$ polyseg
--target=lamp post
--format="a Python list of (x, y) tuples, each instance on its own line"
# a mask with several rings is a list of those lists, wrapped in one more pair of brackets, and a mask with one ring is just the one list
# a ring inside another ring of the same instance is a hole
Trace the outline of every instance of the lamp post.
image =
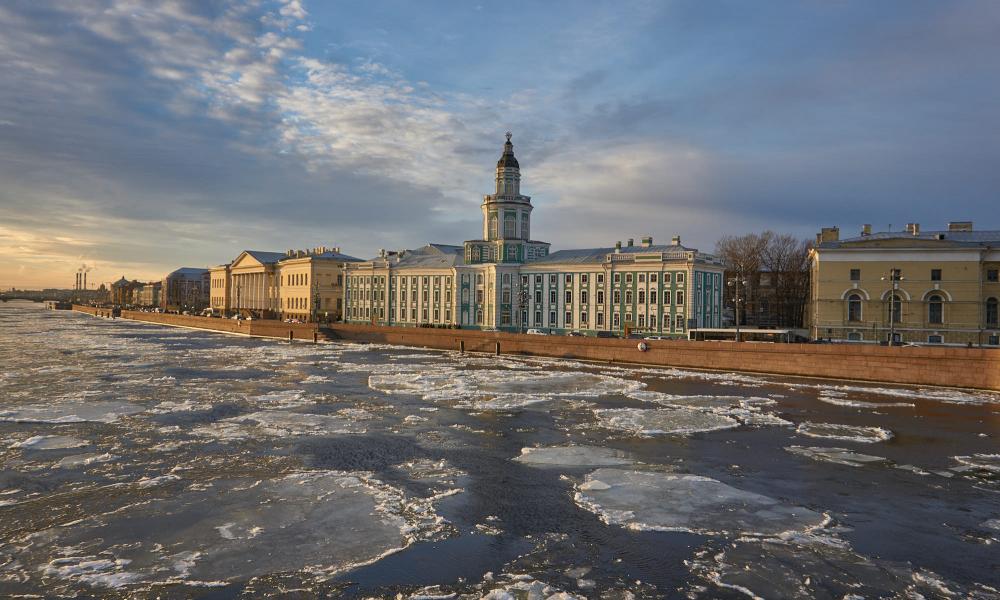
[(316, 277), (312, 277), (313, 285), (312, 283), (314, 300), (312, 308), (312, 319), (314, 323), (318, 321), (318, 314), (320, 299), (320, 294), (319, 283)]
[(523, 334), (522, 330), (526, 328), (527, 322), (526, 308), (529, 296), (528, 287), (522, 282), (517, 283), (516, 292), (516, 299), (517, 303), (516, 308), (518, 317), (518, 332)]
[(896, 293), (899, 288), (899, 282), (904, 280), (898, 269), (891, 269), (888, 276), (883, 275), (881, 278), (882, 281), (890, 280), (889, 312), (890, 334), (888, 342), (888, 346), (893, 346), (895, 341), (895, 323), (897, 316), (895, 312), (895, 306), (897, 297)]
[(733, 287), (735, 295), (734, 305), (734, 309), (736, 325), (736, 332), (735, 341), (740, 343), (740, 313), (739, 308), (742, 301), (740, 294), (741, 285), (744, 289), (747, 285), (747, 281), (740, 273), (737, 277), (731, 278), (727, 281), (728, 285)]

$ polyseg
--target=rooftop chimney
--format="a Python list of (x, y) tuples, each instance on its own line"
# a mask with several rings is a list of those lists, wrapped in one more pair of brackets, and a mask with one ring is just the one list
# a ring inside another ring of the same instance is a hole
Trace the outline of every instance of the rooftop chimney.
[(973, 221), (958, 221), (956, 222), (948, 222), (948, 231), (973, 231)]
[(915, 236), (919, 235), (920, 228), (919, 223), (908, 223), (906, 226), (906, 232), (910, 234)]
[(870, 236), (871, 234), (871, 224), (864, 224), (862, 227), (861, 235), (864, 236)]
[(634, 244), (634, 239), (632, 238), (630, 238), (626, 241), (628, 242), (627, 245), (628, 247), (632, 247)]
[(681, 240), (680, 236), (673, 236), (671, 239), (671, 245), (676, 246), (680, 246), (681, 244)]
[(827, 227), (821, 229), (820, 234), (819, 232), (816, 237), (817, 245), (826, 242), (833, 242), (839, 240), (839, 227)]
[(622, 242), (620, 241), (616, 241), (614, 249), (615, 253), (620, 253), (622, 246)]
[(642, 247), (647, 248), (651, 247), (653, 244), (653, 240), (652, 236), (643, 236), (645, 237), (641, 238), (641, 243)]

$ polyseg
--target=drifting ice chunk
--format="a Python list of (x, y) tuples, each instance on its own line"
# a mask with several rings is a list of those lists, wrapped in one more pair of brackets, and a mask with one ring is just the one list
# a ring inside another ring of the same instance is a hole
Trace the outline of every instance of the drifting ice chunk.
[(354, 419), (340, 416), (289, 412), (280, 410), (265, 410), (226, 419), (207, 425), (196, 427), (190, 432), (194, 435), (232, 440), (260, 436), (284, 437), (285, 436), (365, 433), (365, 427)]
[(805, 508), (786, 504), (762, 495), (737, 489), (711, 478), (693, 475), (633, 471), (607, 468), (595, 471), (587, 476), (585, 483), (577, 486), (576, 503), (583, 508), (598, 515), (603, 521), (635, 530), (682, 531), (713, 535), (738, 535), (743, 534), (774, 535), (788, 531), (806, 531), (826, 524), (827, 516)]
[(976, 454), (969, 456), (956, 456), (953, 458), (963, 466), (953, 468), (953, 470), (960, 471), (980, 471), (990, 473), (995, 475), (1000, 474), (1000, 454)]
[(862, 426), (855, 426), (840, 424), (804, 422), (799, 424), (796, 430), (798, 434), (816, 438), (831, 439), (863, 443), (873, 443), (887, 441), (893, 437), (892, 432), (878, 427)]
[(117, 457), (107, 453), (101, 454), (91, 453), (86, 454), (76, 455), (66, 457), (57, 462), (55, 467), (62, 468), (73, 468), (89, 466), (93, 464), (101, 463), (110, 461)]
[(860, 467), (872, 463), (882, 463), (887, 462), (886, 458), (872, 455), (857, 453), (844, 448), (830, 447), (815, 447), (790, 446), (785, 448), (785, 450), (792, 453), (808, 457), (814, 460), (835, 463), (855, 467)]
[(89, 445), (86, 441), (81, 439), (69, 436), (49, 435), (41, 435), (31, 437), (21, 442), (12, 444), (10, 448), (17, 448), (33, 450), (43, 450), (66, 449), (76, 448)]
[(598, 409), (594, 410), (600, 426), (609, 429), (622, 431), (642, 436), (662, 434), (688, 434), (734, 428), (739, 426), (739, 422), (727, 416), (686, 409), (641, 409), (623, 408), (621, 409)]
[(142, 412), (143, 407), (124, 402), (83, 402), (79, 403), (64, 402), (55, 404), (43, 404), (21, 406), (15, 409), (0, 411), (0, 421), (27, 423), (65, 423), (94, 422), (111, 423), (124, 416)]
[(554, 447), (522, 448), (521, 455), (511, 460), (539, 467), (554, 466), (571, 466), (592, 467), (629, 465), (634, 462), (623, 452), (609, 448), (586, 446), (558, 446)]

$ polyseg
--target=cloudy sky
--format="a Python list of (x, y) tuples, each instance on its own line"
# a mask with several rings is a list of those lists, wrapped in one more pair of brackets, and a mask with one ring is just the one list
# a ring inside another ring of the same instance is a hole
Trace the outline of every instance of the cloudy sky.
[(534, 234), (558, 248), (605, 245), (630, 237), (681, 235), (685, 243), (710, 251), (719, 235), (769, 228), (808, 237), (822, 226), (839, 225), (847, 234), (870, 222), (879, 230), (915, 221), (927, 228), (952, 220), (975, 220), (977, 228), (1000, 228), (1000, 1), (692, 1), (415, 2), (405, 1), (7, 0), (0, 10), (0, 287), (72, 286), (75, 271), (87, 264), (91, 282), (158, 278), (175, 267), (225, 263), (245, 248), (275, 250), (339, 244), (346, 253), (368, 258), (380, 248), (414, 247), (429, 242), (458, 243), (477, 235), (481, 194), (489, 192), (505, 130), (512, 130), (526, 193), (534, 197)]

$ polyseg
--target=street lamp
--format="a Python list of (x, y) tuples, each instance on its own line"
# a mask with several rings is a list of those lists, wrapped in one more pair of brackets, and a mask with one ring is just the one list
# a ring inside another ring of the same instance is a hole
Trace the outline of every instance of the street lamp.
[(727, 282), (728, 285), (734, 288), (735, 298), (735, 305), (734, 309), (736, 325), (736, 332), (735, 341), (740, 343), (740, 315), (739, 308), (742, 301), (740, 294), (741, 285), (745, 289), (748, 283), (741, 273), (738, 277), (730, 278)]
[(895, 306), (897, 297), (896, 293), (899, 288), (899, 282), (905, 280), (898, 269), (891, 269), (888, 276), (883, 275), (880, 280), (884, 281), (889, 280), (891, 283), (891, 289), (889, 299), (889, 311), (890, 333), (888, 344), (890, 347), (894, 345), (895, 339), (895, 321), (897, 316), (895, 312)]
[(528, 286), (522, 281), (516, 284), (516, 306), (518, 322), (518, 332), (523, 334), (522, 329), (526, 329), (527, 321), (527, 317), (526, 308), (529, 298)]
[(318, 312), (320, 300), (320, 295), (319, 282), (317, 278), (313, 276), (313, 284), (312, 284), (314, 296), (314, 300), (312, 308), (312, 320), (314, 323), (318, 321)]

